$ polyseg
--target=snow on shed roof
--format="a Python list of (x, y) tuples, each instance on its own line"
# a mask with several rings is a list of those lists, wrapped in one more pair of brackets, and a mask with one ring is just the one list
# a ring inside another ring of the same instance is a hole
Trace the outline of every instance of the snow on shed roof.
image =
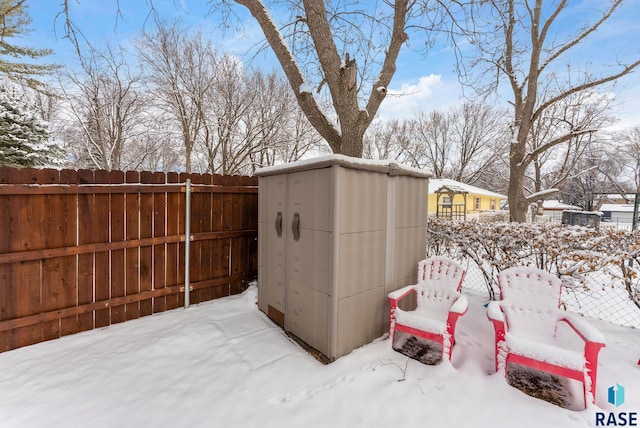
[(543, 209), (554, 210), (579, 210), (582, 208), (581, 207), (564, 203), (558, 200), (544, 200), (543, 203)]
[(343, 167), (354, 169), (377, 172), (386, 173), (390, 175), (396, 175), (409, 176), (421, 178), (429, 178), (432, 174), (420, 169), (401, 165), (392, 160), (371, 160), (351, 157), (333, 154), (307, 159), (285, 164), (261, 168), (255, 171), (255, 176), (265, 176), (316, 169), (325, 168), (335, 165), (339, 165)]
[(439, 189), (444, 186), (457, 191), (461, 190), (470, 194), (475, 194), (480, 195), (489, 196), (500, 199), (507, 199), (507, 196), (478, 187), (460, 182), (450, 179), (436, 179), (432, 178), (429, 182), (429, 194), (433, 194)]

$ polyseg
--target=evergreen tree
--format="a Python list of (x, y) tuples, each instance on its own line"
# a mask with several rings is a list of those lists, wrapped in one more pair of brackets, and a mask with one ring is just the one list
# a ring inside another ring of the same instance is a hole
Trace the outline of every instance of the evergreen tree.
[(56, 144), (48, 141), (49, 136), (47, 123), (43, 120), (35, 105), (26, 101), (24, 97), (14, 89), (0, 87), (0, 165), (19, 167), (56, 166), (61, 165), (63, 152)]
[(27, 12), (26, 0), (0, 0), (0, 73), (14, 82), (25, 85), (35, 90), (44, 91), (44, 84), (37, 78), (49, 74), (57, 67), (50, 64), (37, 64), (34, 62), (52, 53), (50, 49), (42, 49), (20, 46), (10, 42), (15, 37), (29, 32), (28, 26), (32, 21)]

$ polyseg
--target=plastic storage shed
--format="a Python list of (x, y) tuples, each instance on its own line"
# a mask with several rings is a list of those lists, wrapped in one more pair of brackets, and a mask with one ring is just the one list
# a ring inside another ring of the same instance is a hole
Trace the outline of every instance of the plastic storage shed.
[(259, 178), (259, 242), (258, 307), (277, 323), (330, 360), (340, 357), (384, 334), (388, 327), (387, 293), (416, 282), (416, 263), (425, 257), (428, 183), (429, 173), (384, 161), (369, 161), (337, 155), (331, 155), (279, 166), (260, 169), (255, 173)]

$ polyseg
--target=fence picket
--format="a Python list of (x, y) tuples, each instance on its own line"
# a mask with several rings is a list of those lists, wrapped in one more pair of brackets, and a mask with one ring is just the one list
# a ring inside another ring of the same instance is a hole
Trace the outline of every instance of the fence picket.
[[(139, 238), (143, 239), (153, 237), (154, 195), (150, 193), (141, 193), (139, 205)], [(139, 292), (151, 291), (153, 288), (153, 250), (152, 246), (141, 246), (139, 253)], [(146, 316), (153, 314), (153, 299), (148, 299), (140, 302), (140, 316)], [(140, 173), (140, 182), (144, 184), (153, 184), (152, 176), (151, 172), (144, 171)]]
[[(140, 262), (139, 256), (140, 247), (128, 248), (125, 251), (125, 295), (134, 295), (140, 292), (139, 272)], [(139, 239), (139, 230), (140, 194), (136, 193), (125, 194), (125, 236), (127, 240)], [(140, 314), (140, 302), (136, 301), (125, 305), (126, 321), (139, 318)], [(125, 174), (125, 179), (127, 183), (134, 183), (139, 182), (139, 173), (136, 171), (127, 171)]]
[[(171, 243), (166, 245), (166, 286), (171, 287), (182, 283), (179, 276), (180, 262), (179, 254), (180, 248), (180, 243)], [(167, 195), (167, 235), (180, 235), (179, 225), (182, 209), (180, 201), (182, 196), (180, 193), (173, 192)], [(166, 297), (166, 309), (171, 310), (183, 305), (183, 299), (180, 303), (180, 294), (173, 294)], [(175, 173), (167, 173), (167, 183), (179, 183), (179, 176)]]
[[(153, 246), (153, 253), (152, 257), (153, 269), (153, 289), (158, 290), (166, 288), (167, 282), (167, 268), (166, 249), (169, 244), (159, 244)], [(165, 237), (168, 235), (166, 230), (167, 210), (167, 193), (157, 193), (153, 195), (153, 237)], [(153, 312), (156, 313), (166, 311), (166, 296), (160, 296), (153, 299)], [(156, 184), (165, 184), (165, 174), (157, 172), (152, 174), (150, 182)]]
[[(44, 210), (41, 220), (44, 247), (63, 247), (67, 245), (66, 238), (66, 206), (62, 195), (45, 195), (39, 198), (43, 205)], [(60, 302), (60, 288), (67, 279), (66, 275), (69, 257), (55, 257), (42, 260), (41, 297), (42, 311), (48, 311), (63, 308), (65, 302)], [(50, 340), (60, 337), (60, 324), (58, 319), (53, 321), (41, 323), (42, 340)], [(42, 169), (38, 171), (38, 180), (40, 184), (59, 184), (59, 171)], [(50, 210), (46, 207), (59, 207), (59, 209)]]
[[(120, 242), (125, 241), (125, 194), (119, 192), (110, 194), (110, 210), (111, 214), (110, 229), (110, 242)], [(125, 249), (111, 251), (111, 278), (110, 285), (112, 297), (120, 297), (125, 296)], [(115, 305), (111, 307), (111, 324), (120, 323), (126, 321), (124, 305)], [(124, 172), (120, 171), (111, 171), (109, 174), (109, 180), (110, 184), (119, 184), (124, 183)]]
[[(94, 273), (95, 300), (98, 301), (109, 299), (111, 295), (110, 288), (110, 256), (109, 251), (101, 251), (95, 253), (94, 260), (95, 264)], [(110, 199), (109, 194), (94, 194), (94, 203), (96, 211), (96, 223), (93, 227), (93, 235), (96, 242), (109, 242), (110, 236), (109, 237), (110, 215), (109, 211)], [(110, 308), (95, 311), (95, 327), (98, 328), (107, 326), (111, 324), (111, 312)], [(104, 170), (97, 170), (94, 174), (95, 183), (100, 184), (109, 184), (109, 172)]]
[[(95, 229), (94, 225), (98, 225), (98, 210), (95, 205), (95, 195), (91, 193), (87, 194), (79, 194), (77, 214), (78, 222), (78, 245), (96, 243), (94, 237)], [(78, 255), (77, 305), (89, 303), (94, 299), (94, 253)], [(78, 331), (82, 331), (91, 330), (94, 326), (93, 313), (78, 314)], [(87, 170), (78, 170), (79, 183), (94, 183), (94, 178), (93, 171)]]
[[(19, 211), (16, 208), (17, 199), (11, 196), (5, 195), (0, 195), (0, 227), (2, 230), (5, 238), (0, 240), (0, 254), (10, 253), (13, 250), (12, 245), (16, 240), (17, 233), (16, 228), (17, 226), (15, 218)], [(9, 264), (0, 264), (0, 281), (4, 284), (0, 289), (0, 322), (16, 317), (15, 306), (8, 303), (15, 298), (15, 285), (18, 281), (14, 277), (14, 263)], [(11, 168), (5, 167), (0, 167), (0, 184), (8, 184), (16, 182), (14, 178), (17, 171)], [(0, 333), (0, 352), (12, 349), (12, 332), (4, 331)]]
[[(61, 306), (66, 308), (77, 305), (77, 280), (78, 276), (76, 255), (71, 255), (65, 258), (67, 259), (64, 268), (66, 272), (66, 280), (60, 283), (58, 288)], [(77, 195), (70, 194), (64, 195), (61, 201), (63, 205), (62, 211), (65, 211), (67, 226), (65, 236), (65, 242), (67, 247), (72, 247), (77, 245)], [(72, 316), (60, 318), (60, 336), (72, 334), (78, 332), (78, 319), (76, 314)], [(60, 184), (79, 184), (78, 172), (73, 170), (62, 170), (60, 173)]]

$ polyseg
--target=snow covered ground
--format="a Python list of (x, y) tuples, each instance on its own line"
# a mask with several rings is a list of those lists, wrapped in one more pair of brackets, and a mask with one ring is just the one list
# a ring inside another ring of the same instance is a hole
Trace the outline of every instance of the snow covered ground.
[[(452, 364), (424, 365), (390, 349), (389, 339), (381, 338), (328, 365), (322, 365), (291, 341), (256, 308), (256, 289), (253, 285), (244, 294), (160, 314), (0, 354), (0, 427), (6, 427), (326, 427), (534, 427), (587, 427), (596, 425), (596, 412), (640, 412), (640, 331), (591, 319), (589, 321), (606, 335), (607, 347), (601, 350), (596, 405), (585, 410), (571, 411), (523, 394), (493, 372), (493, 331), (485, 313), (484, 296), (467, 293), (471, 309), (459, 322)], [(617, 383), (626, 388), (626, 402), (617, 408), (607, 402), (607, 388)]]

